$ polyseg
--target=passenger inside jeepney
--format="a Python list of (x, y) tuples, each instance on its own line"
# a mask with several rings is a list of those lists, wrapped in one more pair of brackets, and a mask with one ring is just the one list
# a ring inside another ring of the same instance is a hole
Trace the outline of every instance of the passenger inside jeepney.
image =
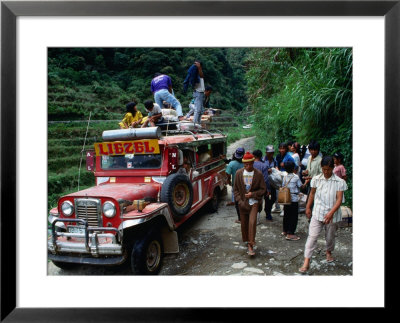
[(185, 151), (180, 150), (178, 151), (179, 155), (179, 159), (178, 162), (179, 166), (178, 173), (180, 173), (188, 175), (190, 177), (192, 166), (192, 164), (190, 156), (193, 156), (193, 152), (189, 150), (183, 150)]
[(198, 156), (198, 161), (199, 163), (203, 163), (211, 159), (211, 152), (208, 146), (209, 145), (201, 145), (203, 146), (199, 146), (197, 150)]

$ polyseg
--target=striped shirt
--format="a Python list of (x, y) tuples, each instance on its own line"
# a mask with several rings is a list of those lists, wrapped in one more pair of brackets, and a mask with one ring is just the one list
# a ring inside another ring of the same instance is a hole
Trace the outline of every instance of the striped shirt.
[[(286, 186), (286, 183), (288, 183), (287, 186), (289, 188), (291, 196), (291, 202), (298, 202), (299, 198), (298, 193), (300, 192), (299, 189), (302, 185), (302, 183), (299, 178), (298, 175), (291, 173), (293, 174), (287, 174), (287, 175), (283, 177), (282, 183), (282, 187)], [(283, 175), (282, 173), (281, 171), (281, 175)]]
[[(311, 188), (316, 188), (313, 207), (312, 216), (317, 218), (318, 221), (323, 221), (326, 215), (333, 207), (336, 202), (336, 193), (339, 191), (343, 191), (347, 190), (347, 186), (346, 182), (334, 174), (327, 180), (322, 173), (312, 178), (311, 183)], [(341, 221), (342, 217), (341, 210), (339, 206), (339, 209), (334, 213), (333, 218), (333, 223)]]

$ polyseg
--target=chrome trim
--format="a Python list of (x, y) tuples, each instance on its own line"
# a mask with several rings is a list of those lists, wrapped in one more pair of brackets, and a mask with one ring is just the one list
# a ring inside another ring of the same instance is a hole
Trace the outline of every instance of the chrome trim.
[[(66, 200), (61, 204), (60, 209), (62, 214), (67, 217), (71, 217), (75, 210), (74, 211), (74, 207), (73, 203), (67, 200)], [(72, 212), (68, 215), (63, 211), (63, 206), (64, 204), (68, 204), (71, 208)]]
[(101, 211), (101, 200), (92, 198), (74, 198), (75, 208), (75, 214), (77, 219), (81, 219), (87, 221), (89, 226), (98, 227), (102, 227), (103, 223)]
[[(116, 214), (116, 208), (115, 204), (111, 201), (107, 201), (103, 203), (102, 209), (104, 216), (108, 218), (109, 219), (113, 218)], [(113, 215), (109, 216), (105, 214), (104, 208), (107, 204), (111, 204), (113, 208)]]
[[(65, 253), (73, 253), (90, 254), (95, 257), (102, 255), (122, 255), (123, 251), (121, 243), (118, 241), (121, 241), (120, 231), (114, 228), (110, 228), (98, 227), (100, 228), (88, 227), (87, 221), (80, 219), (63, 219), (55, 218), (52, 223), (51, 237), (48, 241), (48, 249), (52, 254)], [(84, 226), (84, 234), (63, 232), (57, 232), (55, 228), (58, 222), (68, 223), (69, 222), (75, 222)], [(78, 238), (85, 239), (82, 242), (58, 241), (57, 237)], [(99, 242), (99, 238), (111, 238), (111, 243), (106, 243), (102, 244)], [(99, 230), (100, 232), (107, 231), (112, 231), (116, 232), (116, 235), (109, 233), (98, 233)]]

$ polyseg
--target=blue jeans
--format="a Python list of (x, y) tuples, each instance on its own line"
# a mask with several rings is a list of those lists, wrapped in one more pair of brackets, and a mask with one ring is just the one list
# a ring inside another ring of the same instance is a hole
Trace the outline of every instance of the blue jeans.
[(163, 105), (163, 101), (165, 101), (171, 104), (176, 111), (177, 111), (178, 117), (183, 116), (182, 109), (180, 102), (166, 89), (163, 89), (156, 92), (155, 91), (154, 98), (155, 101), (162, 109)]
[(203, 110), (204, 92), (193, 91), (193, 98), (195, 99), (194, 106), (194, 122), (198, 124), (202, 123), (201, 122), (201, 117)]
[(186, 114), (186, 118), (188, 118), (192, 115), (194, 114), (195, 108), (194, 104), (190, 103), (192, 104), (189, 104), (189, 108), (190, 108), (189, 112)]

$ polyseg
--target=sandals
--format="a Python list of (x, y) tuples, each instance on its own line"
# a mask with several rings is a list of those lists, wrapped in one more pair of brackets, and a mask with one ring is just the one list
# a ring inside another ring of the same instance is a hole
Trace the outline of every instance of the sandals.
[(296, 236), (292, 237), (286, 236), (286, 240), (292, 241), (296, 241), (300, 240), (300, 237)]
[(329, 255), (327, 255), (326, 261), (328, 262), (326, 263), (330, 263), (334, 262), (334, 257), (333, 259), (332, 255), (327, 256)]
[(303, 273), (307, 273), (309, 269), (309, 267), (301, 267), (300, 269), (299, 267), (299, 272)]
[(253, 245), (252, 247), (249, 243), (248, 245), (248, 249), (250, 247), (252, 248), (247, 250), (247, 254), (250, 256), (254, 256), (255, 254), (255, 250), (254, 252)]

